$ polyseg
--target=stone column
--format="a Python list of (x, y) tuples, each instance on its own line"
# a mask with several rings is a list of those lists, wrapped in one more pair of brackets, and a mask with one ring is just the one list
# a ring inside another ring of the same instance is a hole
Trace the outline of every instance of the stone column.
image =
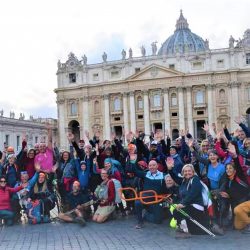
[(166, 88), (163, 90), (164, 96), (164, 128), (166, 131), (167, 129), (169, 133), (171, 132), (170, 129), (170, 114), (169, 105), (170, 107), (169, 102), (169, 90), (170, 89)]
[(83, 133), (85, 130), (89, 131), (89, 98), (88, 96), (84, 96), (82, 99), (82, 121)]
[(183, 91), (183, 87), (179, 86), (181, 87), (178, 87), (178, 98), (179, 114), (179, 129), (185, 129), (185, 123), (184, 110), (184, 106)]
[(236, 128), (237, 130), (238, 126), (234, 121), (235, 117), (239, 116), (240, 115), (239, 106), (239, 89), (240, 83), (235, 81), (236, 82), (231, 82), (229, 85), (231, 89), (231, 103), (230, 107), (231, 113), (231, 129), (232, 133)]
[(111, 130), (110, 123), (110, 112), (109, 99), (109, 95), (105, 95), (103, 96), (104, 102), (104, 131), (103, 135), (104, 133), (104, 139), (103, 137), (104, 141), (106, 139), (110, 139)]
[(129, 94), (130, 98), (130, 117), (131, 131), (134, 132), (136, 131), (136, 124), (135, 109), (135, 103), (134, 92), (130, 92)]
[(191, 87), (188, 87), (186, 88), (187, 92), (187, 111), (188, 127), (189, 131), (192, 136), (194, 136), (193, 123), (192, 108), (192, 98)]
[(147, 135), (151, 134), (150, 133), (150, 121), (149, 104), (149, 100), (148, 91), (145, 91), (143, 92), (144, 96), (144, 100), (143, 104), (144, 112), (144, 133)]
[(59, 145), (61, 149), (67, 149), (68, 151), (68, 145), (67, 140), (65, 119), (66, 116), (65, 111), (66, 110), (65, 105), (65, 99), (59, 99), (58, 101), (57, 99), (58, 115), (58, 126), (59, 132), (58, 130), (59, 136)]
[(128, 93), (123, 93), (123, 113), (124, 127), (124, 131), (123, 131), (125, 135), (129, 132), (128, 113), (128, 101), (127, 99)]
[(214, 85), (211, 84), (207, 85), (207, 93), (208, 101), (207, 99), (208, 107), (208, 124), (210, 125), (215, 122), (214, 119), (214, 112), (213, 105), (215, 105), (213, 97), (213, 86)]

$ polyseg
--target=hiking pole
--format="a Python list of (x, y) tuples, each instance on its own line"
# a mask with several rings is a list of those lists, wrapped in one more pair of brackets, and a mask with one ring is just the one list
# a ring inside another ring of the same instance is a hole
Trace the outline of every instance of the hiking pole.
[[(201, 224), (196, 220), (194, 219), (183, 210), (181, 209), (176, 210), (182, 214), (182, 215), (186, 217), (196, 225), (199, 227), (208, 234), (213, 237), (216, 237), (216, 235), (214, 234), (209, 230)], [(172, 206), (176, 209), (177, 206), (174, 204), (169, 204)]]

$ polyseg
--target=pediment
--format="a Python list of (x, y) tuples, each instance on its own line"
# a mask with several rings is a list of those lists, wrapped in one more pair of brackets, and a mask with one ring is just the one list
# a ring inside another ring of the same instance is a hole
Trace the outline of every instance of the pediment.
[(178, 71), (161, 66), (159, 65), (153, 64), (143, 69), (139, 72), (129, 77), (127, 80), (142, 80), (156, 78), (162, 78), (175, 77), (184, 75), (183, 73)]

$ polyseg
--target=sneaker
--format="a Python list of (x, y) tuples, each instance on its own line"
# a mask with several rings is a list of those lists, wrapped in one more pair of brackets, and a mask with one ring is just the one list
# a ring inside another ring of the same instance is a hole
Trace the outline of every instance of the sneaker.
[(177, 239), (184, 239), (191, 238), (192, 237), (190, 233), (185, 233), (183, 230), (182, 232), (178, 230), (177, 232), (176, 230), (175, 237)]
[(250, 234), (250, 225), (248, 225), (243, 231), (242, 229), (242, 233), (245, 234)]
[(224, 230), (221, 228), (216, 224), (214, 224), (211, 229), (212, 232), (217, 235), (223, 236), (224, 234)]
[(141, 229), (145, 226), (144, 225), (143, 223), (139, 223), (134, 227), (137, 229)]
[(74, 221), (82, 226), (85, 226), (86, 224), (85, 220), (81, 217), (76, 217), (74, 220)]

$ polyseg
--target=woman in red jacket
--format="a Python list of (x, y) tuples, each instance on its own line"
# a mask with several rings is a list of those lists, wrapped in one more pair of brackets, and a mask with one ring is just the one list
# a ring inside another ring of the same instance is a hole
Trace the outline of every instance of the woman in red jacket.
[(7, 186), (6, 185), (6, 177), (2, 176), (1, 178), (0, 176), (0, 218), (3, 219), (8, 226), (12, 225), (13, 223), (14, 214), (11, 208), (11, 201), (10, 203), (11, 198), (11, 194), (19, 191), (26, 187), (27, 187), (28, 183), (23, 184), (15, 188), (11, 188)]

